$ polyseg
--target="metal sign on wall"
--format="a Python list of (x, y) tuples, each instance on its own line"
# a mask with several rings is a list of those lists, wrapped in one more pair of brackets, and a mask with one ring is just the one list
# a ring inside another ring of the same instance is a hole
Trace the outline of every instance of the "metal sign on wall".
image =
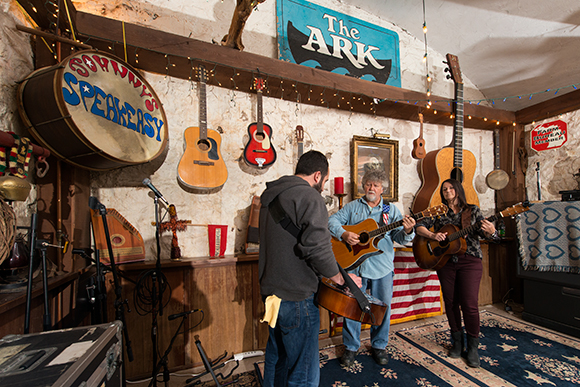
[(307, 66), (393, 86), (401, 87), (399, 47), (398, 34), (393, 31), (374, 25), (353, 17), (301, 0), (277, 0), (277, 20), (279, 59)]
[(567, 125), (562, 119), (535, 126), (531, 132), (531, 148), (536, 151), (542, 151), (550, 149), (555, 149), (561, 147), (567, 140)]

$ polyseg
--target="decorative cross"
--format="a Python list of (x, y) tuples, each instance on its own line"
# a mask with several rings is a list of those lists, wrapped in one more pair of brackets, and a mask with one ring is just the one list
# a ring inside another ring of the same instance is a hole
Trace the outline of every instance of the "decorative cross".
[(171, 230), (173, 234), (172, 242), (171, 247), (171, 260), (180, 260), (181, 256), (180, 248), (178, 244), (177, 231), (185, 231), (186, 227), (191, 224), (191, 220), (178, 220), (175, 207), (172, 203), (168, 208), (168, 211), (170, 215), (170, 220), (167, 222), (160, 222), (160, 232)]

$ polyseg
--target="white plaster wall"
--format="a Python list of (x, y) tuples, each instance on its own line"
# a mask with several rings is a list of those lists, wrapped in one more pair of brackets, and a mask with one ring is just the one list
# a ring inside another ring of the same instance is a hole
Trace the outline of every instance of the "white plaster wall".
[[(34, 70), (32, 59), (32, 51), (29, 36), (16, 30), (15, 24), (28, 25), (16, 5), (16, 1), (1, 1), (0, 6), (0, 112), (0, 130), (7, 132), (13, 132), (20, 136), (30, 137), (19, 117), (16, 96), (19, 82)], [(30, 213), (35, 210), (36, 191), (34, 185), (34, 160), (29, 169), (29, 176), (27, 180), (32, 184), (31, 192), (26, 202), (13, 202), (13, 208), (17, 217), (18, 225), (26, 226), (30, 224)]]
[[(247, 126), (256, 120), (256, 95), (212, 86), (207, 87), (208, 129), (223, 129), (221, 149), (229, 174), (227, 182), (218, 193), (193, 194), (181, 188), (177, 182), (177, 166), (183, 153), (183, 134), (186, 127), (199, 125), (197, 83), (146, 72), (145, 77), (159, 96), (166, 112), (169, 131), (169, 148), (165, 156), (147, 164), (93, 174), (92, 192), (107, 208), (114, 208), (139, 230), (146, 242), (147, 259), (155, 259), (155, 230), (151, 223), (155, 218), (150, 190), (140, 182), (147, 176), (176, 208), (180, 219), (190, 219), (194, 225), (178, 235), (182, 254), (186, 257), (206, 256), (208, 252), (206, 224), (224, 224), (228, 226), (227, 254), (241, 251), (245, 239), (249, 208), (252, 196), (262, 193), (266, 182), (293, 172), (295, 157), (294, 129), (300, 123), (306, 130), (306, 149), (318, 149), (330, 156), (331, 182), (335, 176), (344, 176), (346, 189), (350, 193), (350, 142), (353, 135), (370, 136), (372, 132), (390, 133), (391, 139), (399, 141), (399, 202), (395, 203), (404, 213), (408, 213), (414, 196), (421, 184), (417, 160), (411, 159), (412, 141), (420, 135), (418, 123), (303, 105), (264, 96), (264, 121), (272, 126), (274, 133), (273, 143), (278, 153), (278, 159), (272, 167), (263, 171), (248, 168), (240, 159), (247, 140)], [(107, 1), (79, 1), (74, 3), (78, 9), (208, 41), (220, 41), (229, 28), (235, 0), (156, 1), (144, 2), (111, 0)], [(400, 36), (403, 77), (403, 87), (424, 91), (423, 42), (409, 36), (403, 31), (358, 10), (347, 9), (340, 3), (327, 0), (319, 4), (345, 12), (357, 12), (357, 17), (397, 30)], [(485, 177), (493, 168), (493, 132), (465, 129), (463, 146), (475, 154), (478, 163), (474, 184), (480, 196), (480, 205), (487, 215), (494, 209), (494, 192), (485, 186)], [(243, 35), (247, 51), (275, 58), (275, 2), (268, 0), (250, 16)], [(452, 137), (452, 120), (448, 126), (425, 124), (424, 131), (427, 152), (450, 144)], [(433, 72), (435, 82), (434, 93), (453, 97), (453, 83), (445, 79), (442, 65)], [(171, 238), (167, 233), (162, 240), (163, 258), (168, 256)], [(31, 71), (31, 54), (28, 46), (24, 59), (28, 66), (24, 73)], [(14, 98), (14, 90), (3, 91), (4, 98)], [(330, 196), (334, 188), (328, 184), (323, 195)], [(336, 211), (338, 203), (335, 199), (328, 211)], [(12, 8), (4, 12), (17, 16), (19, 11)], [(430, 53), (434, 57), (444, 58), (442, 54)], [(11, 79), (23, 78), (14, 74)], [(14, 120), (5, 116), (1, 120)], [(18, 63), (11, 58), (10, 64)]]
[[(295, 127), (299, 124), (305, 128), (305, 150), (318, 149), (329, 156), (332, 182), (326, 186), (323, 195), (330, 196), (334, 192), (333, 177), (345, 176), (345, 190), (350, 193), (350, 141), (353, 135), (370, 136), (372, 131), (391, 134), (391, 139), (399, 141), (399, 201), (395, 204), (404, 212), (408, 214), (414, 195), (420, 187), (417, 161), (411, 158), (412, 142), (419, 134), (419, 124), (410, 122), (360, 114), (352, 114), (327, 108), (296, 104), (276, 98), (263, 97), (264, 119), (274, 130), (273, 143), (277, 151), (278, 160), (269, 168), (262, 171), (247, 167), (241, 158), (247, 139), (247, 126), (256, 120), (256, 96), (212, 86), (207, 87), (208, 125), (210, 129), (223, 128), (221, 150), (229, 173), (228, 180), (219, 192), (207, 194), (193, 194), (181, 188), (177, 181), (177, 166), (184, 150), (183, 132), (188, 126), (199, 126), (197, 85), (186, 81), (148, 73), (146, 79), (162, 99), (170, 130), (168, 155), (158, 170), (151, 170), (149, 165), (129, 167), (107, 172), (93, 174), (93, 193), (105, 205), (116, 209), (140, 231), (146, 241), (148, 257), (155, 258), (156, 248), (152, 223), (154, 219), (153, 200), (149, 195), (149, 189), (140, 183), (147, 176), (170, 202), (176, 205), (179, 218), (192, 220), (192, 224), (228, 224), (228, 254), (242, 251), (252, 196), (261, 194), (265, 187), (265, 183), (286, 174), (292, 174), (296, 159)], [(493, 169), (493, 159), (488, 153), (493, 147), (492, 133), (466, 129), (463, 146), (476, 154), (478, 165), (474, 183), (479, 193), (482, 207), (487, 214), (494, 208), (494, 194), (485, 185), (485, 175)], [(179, 242), (183, 256), (195, 257), (208, 255), (207, 227), (194, 226), (179, 234)], [(429, 151), (450, 144), (452, 135), (452, 126), (425, 125), (424, 136)], [(167, 257), (170, 245), (170, 234), (163, 237), (163, 256)], [(338, 204), (336, 198), (328, 211), (336, 211)]]
[[(539, 179), (541, 186), (541, 199), (545, 201), (561, 200), (562, 196), (558, 191), (576, 190), (580, 189), (580, 186), (573, 175), (579, 173), (580, 169), (580, 159), (578, 156), (578, 150), (580, 146), (580, 139), (575, 135), (580, 124), (580, 111), (575, 111), (525, 126), (526, 138), (526, 148), (528, 152), (528, 169), (526, 175), (526, 185), (529, 200), (538, 200), (538, 173), (536, 170), (538, 161), (540, 164)], [(531, 132), (536, 126), (559, 119), (567, 123), (568, 131), (568, 140), (559, 148), (537, 152), (531, 149)]]

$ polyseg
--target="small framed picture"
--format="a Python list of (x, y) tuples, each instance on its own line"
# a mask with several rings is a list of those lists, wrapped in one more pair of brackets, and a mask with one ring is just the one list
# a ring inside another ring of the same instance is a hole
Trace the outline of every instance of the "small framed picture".
[(384, 184), (383, 200), (390, 202), (398, 202), (398, 141), (386, 139), (381, 139), (370, 137), (353, 136), (351, 147), (351, 168), (352, 194), (353, 199), (359, 198), (364, 196), (364, 190), (361, 183), (364, 175), (368, 170), (377, 169), (384, 171), (389, 179)]

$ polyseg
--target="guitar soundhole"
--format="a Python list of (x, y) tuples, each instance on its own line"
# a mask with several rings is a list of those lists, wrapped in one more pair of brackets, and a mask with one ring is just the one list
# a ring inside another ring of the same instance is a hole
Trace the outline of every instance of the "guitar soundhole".
[(260, 142), (263, 141), (265, 137), (264, 133), (256, 133), (255, 136), (256, 140)]
[(454, 168), (451, 172), (451, 178), (460, 182), (463, 182), (463, 174), (461, 169), (459, 168)]
[(197, 144), (198, 148), (202, 151), (207, 151), (210, 149), (210, 145), (209, 141), (205, 139), (200, 139)]
[(359, 243), (363, 245), (367, 244), (369, 240), (369, 236), (368, 233), (361, 233), (359, 236)]

